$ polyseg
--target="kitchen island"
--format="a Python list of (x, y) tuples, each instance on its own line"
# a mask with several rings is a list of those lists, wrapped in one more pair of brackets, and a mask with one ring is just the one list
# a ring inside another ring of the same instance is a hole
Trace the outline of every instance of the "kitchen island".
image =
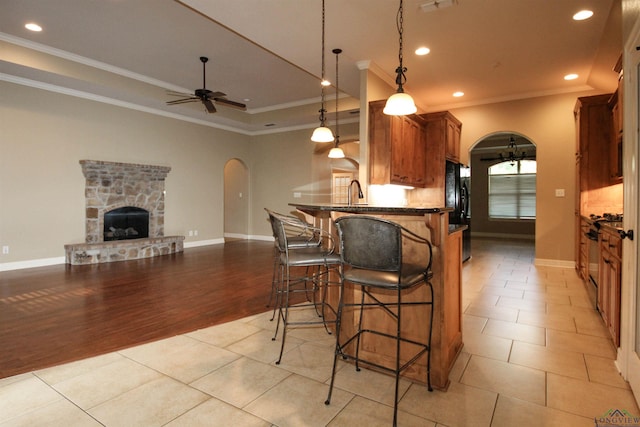
[[(466, 226), (449, 226), (448, 215), (452, 208), (414, 206), (396, 207), (361, 205), (346, 206), (342, 205), (289, 203), (294, 207), (316, 226), (333, 233), (337, 241), (334, 220), (343, 215), (369, 215), (393, 221), (430, 240), (433, 248), (432, 269), (433, 273), (434, 307), (431, 364), (431, 381), (434, 388), (445, 390), (449, 384), (449, 373), (463, 345), (462, 338), (461, 268), (462, 262), (462, 232)], [(395, 347), (375, 336), (361, 342), (361, 352), (366, 353), (368, 359), (372, 359), (384, 365), (389, 364), (395, 357)], [(427, 336), (428, 313), (416, 311), (403, 315), (402, 330), (404, 336), (424, 342)], [(402, 374), (413, 381), (426, 383), (426, 355)], [(403, 248), (403, 256), (411, 262), (424, 263), (426, 258), (425, 249), (414, 244)], [(381, 310), (373, 316), (373, 322), (377, 328), (394, 327)], [(349, 321), (343, 317), (342, 326), (342, 333), (349, 337), (356, 328), (356, 318), (348, 316)], [(426, 298), (426, 289), (420, 288), (407, 293), (405, 300), (419, 300)], [(354, 300), (356, 291), (351, 285), (345, 284), (345, 301), (350, 302)], [(329, 295), (329, 302), (337, 307), (339, 294), (335, 293)], [(381, 290), (379, 298), (385, 298)]]

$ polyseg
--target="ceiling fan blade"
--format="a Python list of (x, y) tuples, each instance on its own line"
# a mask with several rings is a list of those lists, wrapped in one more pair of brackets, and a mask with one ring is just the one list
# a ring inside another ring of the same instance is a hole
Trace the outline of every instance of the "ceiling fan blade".
[(243, 110), (246, 110), (246, 105), (242, 103), (234, 101), (229, 100), (225, 98), (217, 97), (213, 97), (214, 101), (218, 103), (223, 104), (227, 106)]
[(194, 95), (190, 93), (188, 93), (172, 91), (167, 90), (166, 93), (167, 95), (172, 96), (191, 97), (195, 96)]
[(213, 103), (210, 99), (204, 99), (202, 101), (207, 110), (208, 113), (214, 113), (217, 111)]
[(199, 98), (195, 97), (189, 97), (191, 98), (186, 98), (177, 100), (169, 101), (166, 102), (167, 105), (174, 105), (179, 104), (192, 102), (199, 101)]

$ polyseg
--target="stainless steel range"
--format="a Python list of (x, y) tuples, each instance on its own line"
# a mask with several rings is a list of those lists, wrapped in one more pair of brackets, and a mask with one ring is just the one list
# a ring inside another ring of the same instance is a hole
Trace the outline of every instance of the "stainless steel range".
[(615, 223), (623, 221), (623, 214), (617, 214), (605, 213), (601, 215), (590, 215), (590, 219), (591, 221), (589, 229), (585, 234), (589, 241), (588, 256), (588, 271), (590, 282), (592, 286), (588, 287), (589, 296), (595, 308), (597, 308), (597, 292), (599, 276), (600, 253), (599, 244), (601, 223)]

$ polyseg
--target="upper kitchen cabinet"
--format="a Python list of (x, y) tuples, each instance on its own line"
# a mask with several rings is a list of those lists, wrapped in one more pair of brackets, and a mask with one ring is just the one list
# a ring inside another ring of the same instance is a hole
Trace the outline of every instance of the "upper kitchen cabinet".
[(370, 137), (369, 141), (370, 157), (370, 183), (379, 185), (390, 184), (404, 185), (416, 187), (426, 187), (426, 137), (423, 120), (418, 116), (391, 116), (382, 113), (386, 100), (370, 102)]
[(441, 142), (445, 148), (445, 153), (446, 159), (458, 163), (460, 160), (460, 149), (461, 131), (462, 123), (448, 111), (423, 114), (421, 116), (427, 122), (427, 137), (429, 144)]
[(576, 123), (576, 161), (577, 185), (576, 192), (578, 199), (576, 208), (577, 214), (588, 215), (592, 213), (601, 213), (607, 211), (606, 207), (613, 205), (608, 188), (611, 184), (610, 175), (610, 143), (613, 126), (610, 105), (611, 94), (578, 98), (574, 111)]
[(611, 97), (609, 101), (612, 117), (612, 133), (610, 141), (609, 159), (610, 171), (610, 179), (612, 183), (617, 183), (622, 181), (623, 177), (622, 167), (623, 137), (623, 116), (622, 112), (623, 98), (623, 76), (621, 70), (621, 59), (614, 69), (619, 72), (618, 86), (617, 90)]

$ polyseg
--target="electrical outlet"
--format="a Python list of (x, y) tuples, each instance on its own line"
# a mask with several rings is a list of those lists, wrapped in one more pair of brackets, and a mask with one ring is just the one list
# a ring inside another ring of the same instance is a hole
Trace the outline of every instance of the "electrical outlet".
[(2, 246), (2, 254), (9, 254), (9, 246)]
[(194, 236), (198, 236), (198, 230), (194, 230)]
[(193, 230), (189, 230), (188, 232), (188, 236), (192, 236), (194, 235)]

